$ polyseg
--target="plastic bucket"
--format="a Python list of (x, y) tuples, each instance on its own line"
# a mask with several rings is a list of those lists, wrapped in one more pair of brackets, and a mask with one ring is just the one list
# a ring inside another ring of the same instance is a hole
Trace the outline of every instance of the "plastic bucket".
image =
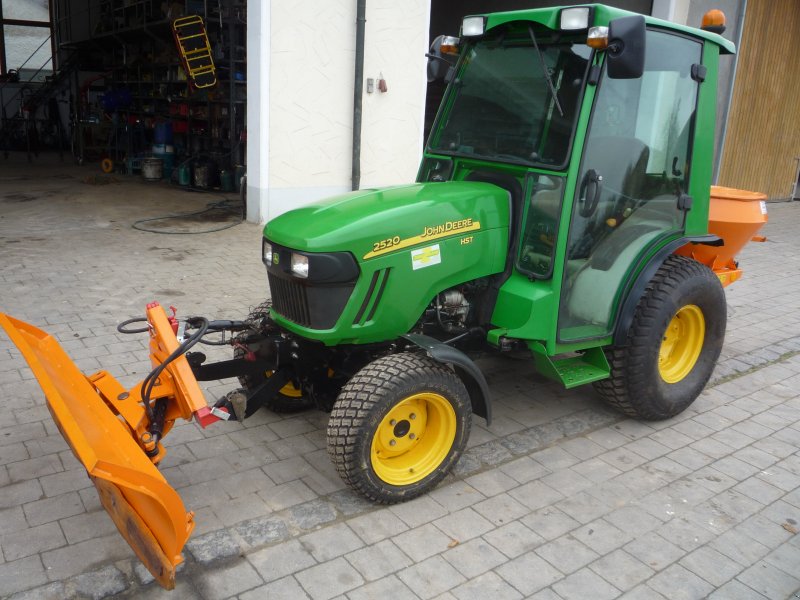
[(190, 168), (188, 164), (184, 163), (178, 167), (178, 184), (182, 186), (188, 186), (190, 182), (191, 176), (191, 172)]
[(245, 175), (246, 171), (245, 167), (242, 165), (236, 165), (235, 171), (234, 182), (235, 189), (238, 193), (240, 190), (242, 177)]
[(194, 166), (194, 174), (193, 181), (194, 187), (205, 189), (209, 187), (210, 172), (208, 164), (199, 164)]
[(228, 170), (222, 170), (220, 173), (220, 187), (221, 191), (226, 192), (230, 192), (234, 190), (233, 173)]
[(147, 158), (142, 160), (142, 178), (148, 181), (156, 181), (162, 179), (163, 169), (163, 161), (159, 158)]
[(163, 164), (163, 177), (166, 179), (171, 179), (172, 173), (174, 166), (174, 146), (168, 145), (153, 145), (152, 150), (154, 157), (162, 160)]

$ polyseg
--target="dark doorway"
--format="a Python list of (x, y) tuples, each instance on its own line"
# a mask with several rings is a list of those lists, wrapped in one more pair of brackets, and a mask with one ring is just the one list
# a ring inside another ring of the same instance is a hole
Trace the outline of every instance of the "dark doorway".
[[(429, 38), (429, 45), (436, 36), (441, 34), (458, 36), (463, 17), (467, 15), (494, 12), (529, 9), (563, 5), (568, 3), (542, 0), (431, 0), (431, 8)], [(426, 98), (424, 135), (426, 140), (431, 129), (440, 103), (447, 85), (442, 80), (428, 84)], [(652, 13), (653, 0), (606, 0), (606, 4), (620, 8), (648, 15)]]

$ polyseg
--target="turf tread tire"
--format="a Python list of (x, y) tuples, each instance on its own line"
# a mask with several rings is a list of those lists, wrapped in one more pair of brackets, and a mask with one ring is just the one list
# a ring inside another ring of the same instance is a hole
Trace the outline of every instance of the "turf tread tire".
[[(430, 491), (442, 480), (457, 462), (465, 448), (471, 426), (471, 406), (468, 392), (459, 377), (446, 366), (424, 355), (409, 353), (400, 353), (379, 358), (361, 369), (342, 389), (330, 415), (327, 430), (327, 446), (329, 455), (340, 476), (351, 489), (371, 501), (381, 504), (392, 504), (409, 500)], [(424, 479), (406, 486), (394, 486), (380, 480), (371, 467), (369, 457), (373, 433), (385, 414), (404, 397), (424, 391), (436, 392), (448, 399), (456, 412), (457, 428), (455, 440), (448, 454), (436, 469)]]
[[(670, 418), (685, 410), (700, 394), (710, 378), (722, 347), (727, 317), (724, 291), (716, 275), (707, 267), (687, 257), (672, 255), (666, 259), (647, 286), (639, 302), (624, 346), (611, 347), (604, 350), (610, 367), (610, 377), (592, 384), (607, 404), (629, 416), (645, 420), (660, 420)], [(706, 332), (701, 352), (693, 369), (684, 379), (674, 384), (668, 384), (661, 379), (658, 369), (658, 349), (664, 331), (679, 307), (692, 303), (700, 305), (705, 320)]]

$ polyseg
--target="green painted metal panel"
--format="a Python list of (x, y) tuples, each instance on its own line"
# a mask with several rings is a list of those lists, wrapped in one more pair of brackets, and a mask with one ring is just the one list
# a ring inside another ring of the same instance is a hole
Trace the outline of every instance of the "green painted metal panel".
[[(317, 330), (301, 326), (277, 314), (273, 314), (275, 321), (294, 333), (332, 345), (346, 343), (357, 344), (390, 340), (409, 332), (437, 293), (465, 282), (503, 271), (508, 247), (509, 202), (507, 192), (489, 184), (474, 182), (445, 182), (420, 184), (347, 194), (287, 213), (269, 222), (264, 231), (265, 237), (279, 245), (306, 252), (350, 251), (358, 261), (361, 274), (344, 310), (333, 329)], [(383, 272), (380, 277), (386, 280), (381, 298), (367, 298), (374, 272)], [(369, 320), (355, 319), (365, 299), (369, 304), (366, 314), (373, 313)]]
[(565, 388), (569, 389), (593, 382), (608, 378), (610, 374), (610, 368), (602, 348), (598, 347), (590, 348), (578, 354), (564, 357), (554, 357), (548, 354), (544, 346), (537, 342), (530, 342), (529, 347), (533, 356), (537, 371), (546, 377), (563, 384)]
[[(486, 31), (513, 21), (530, 21), (552, 29), (557, 30), (559, 26), (560, 7), (512, 11), (486, 14), (487, 20)], [(648, 25), (655, 26), (686, 34), (712, 42), (719, 47), (721, 53), (735, 54), (735, 46), (732, 42), (717, 34), (686, 25), (678, 24), (646, 15), (645, 20)], [(593, 26), (607, 26), (611, 20), (622, 17), (637, 15), (636, 13), (599, 4), (580, 5), (593, 7), (594, 13)]]
[(693, 199), (693, 206), (686, 218), (686, 235), (701, 235), (707, 233), (710, 189), (713, 178), (713, 167), (716, 112), (716, 97), (718, 73), (719, 49), (715, 44), (705, 44), (703, 50), (703, 64), (707, 69), (705, 81), (699, 85), (699, 90), (696, 121), (691, 159), (689, 194)]

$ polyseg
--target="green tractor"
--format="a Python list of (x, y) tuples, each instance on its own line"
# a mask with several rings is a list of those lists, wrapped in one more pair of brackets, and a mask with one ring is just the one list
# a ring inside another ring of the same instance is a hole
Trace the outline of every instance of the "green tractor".
[[(529, 351), (537, 371), (569, 388), (591, 382), (606, 402), (636, 419), (668, 419), (694, 402), (711, 376), (722, 347), (726, 324), (724, 285), (739, 276), (729, 244), (708, 229), (718, 62), (735, 47), (713, 31), (693, 29), (599, 5), (495, 13), (464, 18), (460, 38), (438, 37), (429, 56), (429, 78), (445, 77), (449, 85), (426, 146), (416, 184), (352, 192), (284, 214), (266, 224), (262, 246), (272, 300), (249, 319), (252, 329), (240, 335), (240, 350), (275, 362), (268, 371), (241, 379), (249, 393), (248, 411), (261, 404), (282, 412), (313, 406), (330, 412), (327, 449), (339, 473), (353, 489), (376, 503), (408, 500), (433, 488), (457, 462), (467, 443), (473, 414), (491, 422), (491, 400), (485, 378), (471, 358), (479, 354)], [(252, 393), (273, 377), (272, 394)], [(755, 223), (763, 223), (759, 203)]]
[[(353, 192), (286, 213), (265, 225), (262, 249), (272, 299), (243, 321), (209, 321), (201, 316), (178, 321), (156, 303), (147, 306), (147, 327), (119, 331), (149, 333), (153, 372), (127, 391), (105, 371), (83, 376), (51, 335), (0, 313), (0, 323), (20, 349), (45, 390), (50, 411), (74, 453), (86, 469), (117, 528), (163, 587), (173, 587), (182, 549), (194, 527), (193, 517), (156, 466), (166, 452), (161, 443), (177, 419), (195, 419), (203, 427), (221, 419), (244, 419), (263, 406), (283, 413), (315, 407), (330, 412), (326, 444), (337, 471), (353, 490), (378, 504), (405, 501), (434, 488), (454, 466), (467, 445), (473, 414), (491, 423), (492, 406), (488, 385), (472, 358), (484, 353), (529, 353), (536, 371), (570, 388), (591, 382), (604, 400), (630, 417), (651, 420), (673, 417), (692, 403), (709, 380), (721, 350), (726, 326), (725, 286), (742, 275), (733, 257), (767, 219), (763, 194), (711, 186), (718, 59), (735, 48), (719, 35), (719, 22), (702, 31), (599, 5), (482, 14), (464, 18), (460, 39), (439, 37), (429, 55), (429, 76), (449, 83), (413, 185)], [(188, 351), (209, 333), (235, 331), (233, 359), (209, 364), (201, 353)], [(238, 376), (243, 386), (209, 407), (197, 382)]]

